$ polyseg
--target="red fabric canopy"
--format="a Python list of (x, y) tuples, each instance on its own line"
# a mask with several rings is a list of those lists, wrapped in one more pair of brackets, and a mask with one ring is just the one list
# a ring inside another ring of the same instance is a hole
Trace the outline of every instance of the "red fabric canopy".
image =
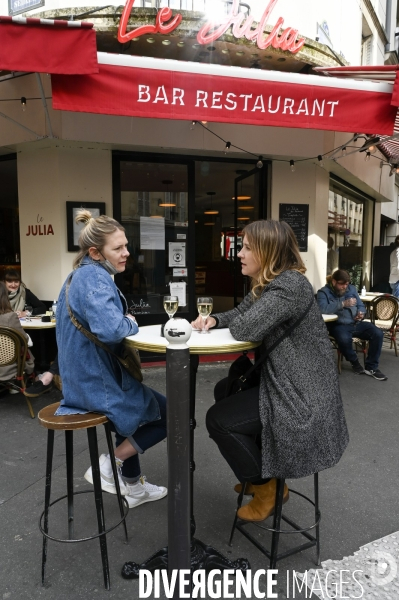
[(104, 114), (142, 117), (239, 123), (246, 124), (354, 132), (376, 131), (381, 134), (392, 134), (397, 110), (391, 105), (392, 85), (369, 82), (351, 82), (311, 75), (264, 71), (140, 57), (105, 54), (99, 53), (100, 72), (94, 75), (65, 77), (53, 76), (53, 109)]
[(32, 72), (41, 72), (53, 74), (93, 74), (99, 71), (97, 59), (96, 34), (91, 24), (86, 23), (35, 19), (27, 19), (19, 17), (0, 17), (0, 70)]

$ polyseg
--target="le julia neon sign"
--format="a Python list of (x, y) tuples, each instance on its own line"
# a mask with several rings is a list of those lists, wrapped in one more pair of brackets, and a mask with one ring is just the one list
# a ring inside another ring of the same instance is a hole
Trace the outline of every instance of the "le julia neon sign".
[[(209, 21), (203, 25), (197, 35), (197, 42), (203, 45), (216, 41), (232, 27), (232, 34), (238, 39), (245, 37), (248, 41), (255, 41), (260, 49), (265, 49), (271, 46), (274, 48), (297, 53), (305, 43), (305, 38), (298, 38), (298, 30), (290, 27), (283, 29), (284, 19), (279, 17), (270, 34), (265, 37), (264, 29), (278, 0), (270, 0), (257, 26), (253, 28), (254, 20), (251, 15), (247, 16), (239, 10), (239, 0), (234, 0), (230, 12), (219, 23)], [(155, 25), (149, 25), (141, 26), (127, 33), (128, 20), (135, 0), (127, 0), (121, 18), (118, 31), (118, 42), (125, 43), (144, 34), (169, 34), (178, 27), (182, 20), (182, 15), (174, 15), (169, 7), (162, 7), (157, 13)]]

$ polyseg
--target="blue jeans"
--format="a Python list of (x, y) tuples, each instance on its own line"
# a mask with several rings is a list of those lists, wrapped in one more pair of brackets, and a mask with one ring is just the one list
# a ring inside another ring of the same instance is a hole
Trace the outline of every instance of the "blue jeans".
[(341, 324), (329, 323), (328, 328), (330, 333), (335, 339), (341, 352), (348, 361), (353, 362), (358, 360), (356, 351), (353, 348), (352, 338), (356, 337), (360, 339), (369, 341), (368, 353), (365, 364), (366, 370), (375, 370), (378, 368), (383, 340), (383, 331), (371, 323), (363, 321), (360, 321), (355, 324)]
[(392, 290), (392, 294), (396, 297), (399, 298), (399, 281), (395, 282), (397, 283), (390, 284)]
[[(152, 391), (159, 405), (161, 419), (156, 421), (150, 422), (138, 428), (132, 437), (134, 442), (134, 447), (138, 449), (139, 453), (125, 460), (122, 467), (122, 477), (128, 482), (132, 483), (138, 480), (141, 474), (139, 455), (166, 438), (166, 397), (154, 390)], [(126, 438), (115, 432), (116, 446), (117, 448)]]

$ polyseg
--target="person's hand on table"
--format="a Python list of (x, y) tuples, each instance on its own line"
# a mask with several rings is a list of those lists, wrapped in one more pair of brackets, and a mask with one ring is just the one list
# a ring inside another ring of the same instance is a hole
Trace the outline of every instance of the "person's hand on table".
[[(216, 320), (211, 316), (210, 316), (205, 319), (204, 319), (200, 316), (198, 316), (196, 320), (191, 322), (191, 325), (193, 329), (198, 330), (202, 330), (204, 327), (205, 331), (210, 329), (216, 325)], [(205, 320), (205, 325), (204, 323)]]
[(19, 318), (23, 318), (26, 317), (27, 313), (27, 311), (16, 311), (16, 313)]
[(348, 298), (342, 302), (342, 305), (345, 307), (349, 307), (354, 306), (358, 303), (357, 302), (356, 298)]
[(131, 315), (132, 314), (128, 313), (125, 315), (130, 319), (137, 323), (135, 316)]

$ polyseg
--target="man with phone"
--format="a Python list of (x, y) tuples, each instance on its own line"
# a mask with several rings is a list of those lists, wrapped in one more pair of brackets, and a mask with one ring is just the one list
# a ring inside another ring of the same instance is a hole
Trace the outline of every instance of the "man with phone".
[[(335, 321), (327, 324), (329, 332), (335, 339), (342, 354), (351, 363), (353, 372), (357, 374), (366, 374), (381, 382), (388, 378), (378, 369), (383, 340), (383, 332), (373, 324), (363, 320), (366, 312), (365, 307), (360, 298), (355, 286), (350, 284), (350, 277), (347, 271), (338, 268), (331, 276), (327, 277), (327, 284), (317, 292), (317, 302), (322, 314), (336, 314), (339, 318)], [(366, 360), (365, 369), (360, 365), (352, 340), (353, 336), (369, 342), (368, 353)]]

